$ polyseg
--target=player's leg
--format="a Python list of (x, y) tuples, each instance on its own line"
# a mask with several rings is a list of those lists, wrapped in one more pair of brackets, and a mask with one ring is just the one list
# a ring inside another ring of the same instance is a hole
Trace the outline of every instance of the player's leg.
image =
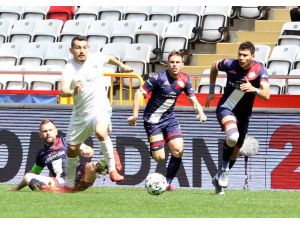
[(79, 157), (80, 145), (82, 144), (74, 144), (76, 145), (69, 144), (67, 149), (66, 166), (66, 172), (65, 176), (66, 186), (70, 188), (72, 188), (74, 185), (75, 175), (76, 168), (79, 162)]
[(31, 173), (27, 173), (24, 177), (28, 182), (28, 184), (29, 188), (33, 191), (54, 192), (58, 192), (59, 190), (59, 185), (56, 179), (52, 177), (49, 177), (35, 174)]
[(221, 117), (221, 124), (226, 134), (226, 139), (223, 146), (223, 154), (222, 159), (221, 166), (218, 171), (218, 181), (220, 186), (223, 187), (227, 187), (228, 183), (229, 167), (229, 162), (234, 149), (235, 144), (236, 145), (239, 138), (239, 134), (237, 126), (237, 121), (234, 115), (230, 114), (229, 115), (225, 115)]
[(165, 152), (164, 148), (165, 142), (162, 132), (162, 131), (159, 124), (153, 124), (145, 122), (144, 123), (144, 128), (147, 135), (150, 146), (150, 154), (153, 159), (157, 162), (161, 162), (165, 160)]
[(99, 119), (96, 123), (96, 130), (95, 132), (100, 144), (100, 148), (107, 162), (110, 177), (111, 181), (116, 182), (120, 182), (124, 181), (124, 177), (117, 172), (116, 167), (116, 163), (114, 155), (114, 149), (108, 131), (109, 133), (109, 125), (108, 120), (104, 120), (100, 122), (100, 120)]
[(76, 167), (78, 166), (79, 162), (79, 157), (80, 147), (82, 143), (86, 140), (87, 140), (90, 135), (94, 132), (94, 121), (92, 120), (82, 120), (82, 118), (72, 118), (69, 126), (67, 135), (66, 137), (68, 145), (67, 154), (66, 167), (65, 165), (66, 171), (65, 169), (66, 175), (66, 186), (71, 189), (74, 185)]
[(173, 187), (171, 184), (178, 171), (180, 168), (182, 160), (183, 150), (183, 140), (181, 131), (180, 127), (175, 118), (171, 118), (166, 125), (164, 132), (165, 138), (171, 151), (171, 157), (168, 164), (166, 178), (169, 185), (169, 187), (168, 187), (171, 191), (175, 189)]

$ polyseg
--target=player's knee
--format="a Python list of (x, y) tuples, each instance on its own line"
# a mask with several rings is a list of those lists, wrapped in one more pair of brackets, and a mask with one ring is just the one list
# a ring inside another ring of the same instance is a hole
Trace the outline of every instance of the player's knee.
[(176, 148), (172, 150), (172, 155), (177, 158), (182, 158), (183, 153), (183, 149), (181, 148)]
[(26, 183), (27, 185), (30, 181), (30, 179), (31, 181), (33, 177), (31, 173), (26, 173), (24, 176), (24, 180)]
[(157, 162), (161, 162), (165, 160), (165, 154), (163, 148), (162, 151), (152, 151), (152, 158)]
[(239, 134), (238, 132), (234, 132), (226, 136), (226, 144), (230, 147), (234, 147), (237, 143), (239, 138)]

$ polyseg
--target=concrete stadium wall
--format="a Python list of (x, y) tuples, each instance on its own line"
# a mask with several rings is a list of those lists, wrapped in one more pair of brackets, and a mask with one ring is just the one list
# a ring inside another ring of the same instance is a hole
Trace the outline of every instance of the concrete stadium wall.
[[(260, 146), (258, 154), (250, 158), (248, 163), (249, 189), (300, 189), (300, 109), (285, 110), (281, 109), (275, 110), (260, 109), (254, 111), (249, 129), (249, 135), (259, 140)], [(30, 170), (33, 164), (37, 150), (42, 146), (38, 133), (39, 122), (43, 119), (48, 118), (54, 120), (60, 132), (66, 133), (71, 113), (71, 106), (56, 105), (52, 106), (46, 106), (35, 104), (0, 104), (0, 183), (13, 184), (18, 183), (26, 171)], [(190, 107), (177, 107), (176, 115), (183, 132), (185, 144), (185, 150), (182, 167), (174, 181), (175, 186), (185, 188), (212, 189), (211, 178), (216, 173), (218, 162), (221, 156), (219, 151), (225, 138), (216, 119), (214, 109), (205, 110), (209, 120), (205, 123), (201, 123), (196, 120), (195, 114)], [(123, 165), (126, 182), (121, 185), (130, 186), (143, 186), (145, 177), (150, 173), (157, 171), (165, 174), (167, 162), (159, 165), (151, 159), (148, 150), (147, 138), (144, 131), (141, 112), (137, 127), (131, 127), (127, 125), (127, 118), (131, 113), (131, 107), (114, 107), (112, 119), (113, 129), (111, 136), (114, 145), (119, 151)], [(230, 173), (229, 188), (240, 189), (244, 188), (245, 174), (245, 168), (244, 157), (240, 156), (235, 166)], [(97, 160), (104, 157), (99, 150), (98, 140), (92, 136), (87, 142), (97, 150), (93, 160)], [(117, 186), (110, 182), (108, 178), (99, 177), (94, 185), (106, 185)], [(47, 175), (46, 168), (42, 173)]]

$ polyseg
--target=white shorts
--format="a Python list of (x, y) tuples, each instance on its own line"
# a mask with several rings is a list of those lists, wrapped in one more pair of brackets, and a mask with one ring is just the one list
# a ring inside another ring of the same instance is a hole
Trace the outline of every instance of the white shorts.
[(96, 124), (99, 120), (101, 126), (102, 123), (104, 127), (105, 126), (109, 125), (109, 129), (111, 132), (111, 116), (112, 112), (111, 109), (105, 112), (98, 113), (97, 116), (92, 116), (84, 118), (75, 117), (72, 115), (71, 121), (69, 126), (68, 131), (66, 138), (67, 139), (67, 143), (71, 145), (75, 145), (83, 143), (93, 134), (95, 133)]

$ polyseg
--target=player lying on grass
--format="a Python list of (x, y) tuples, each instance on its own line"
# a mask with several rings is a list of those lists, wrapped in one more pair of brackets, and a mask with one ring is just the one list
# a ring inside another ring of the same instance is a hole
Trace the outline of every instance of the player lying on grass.
[[(12, 188), (12, 190), (17, 191), (27, 186), (28, 186), (33, 190), (38, 190), (50, 192), (71, 192), (82, 191), (93, 185), (93, 184), (99, 173), (103, 174), (107, 174), (107, 166), (105, 161), (97, 162), (87, 162), (88, 158), (92, 157), (94, 152), (92, 148), (84, 144), (80, 145), (80, 153), (85, 162), (76, 167), (76, 178), (72, 189), (65, 187), (65, 161), (67, 145), (64, 137), (58, 135), (57, 129), (54, 123), (50, 120), (43, 120), (40, 124), (40, 136), (44, 143), (44, 147), (38, 151), (35, 163), (30, 172), (25, 174), (24, 178), (17, 186)], [(116, 166), (118, 170), (122, 170), (122, 166), (119, 158), (117, 154), (115, 154)], [(45, 166), (49, 169), (49, 176), (40, 175), (40, 174)]]

